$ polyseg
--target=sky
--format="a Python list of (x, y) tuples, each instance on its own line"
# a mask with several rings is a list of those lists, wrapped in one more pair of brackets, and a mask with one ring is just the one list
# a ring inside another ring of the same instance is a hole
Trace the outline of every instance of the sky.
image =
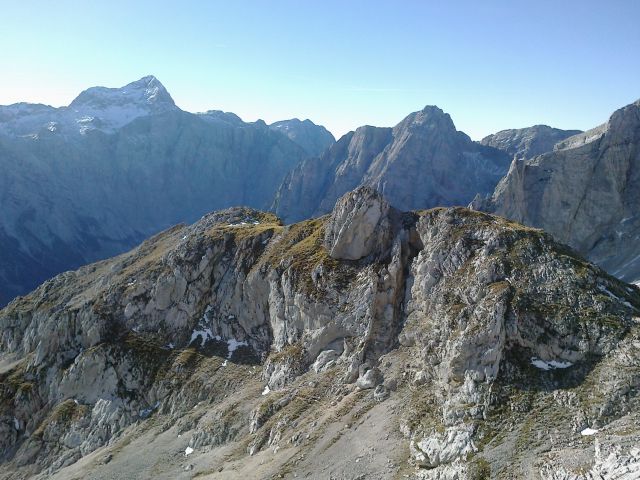
[(28, 1), (0, 0), (0, 106), (22, 101), (60, 106), (69, 104), (82, 90), (95, 85), (118, 87), (150, 74), (159, 78), (181, 109), (194, 112), (212, 109), (234, 112), (246, 121), (308, 118), (327, 127), (337, 137), (362, 125), (391, 126), (425, 105), (436, 105), (451, 115), (456, 127), (476, 139), (500, 130), (542, 124), (569, 129), (588, 129), (604, 122), (614, 110), (640, 98), (640, 0), (456, 0), (444, 1), (278, 0), (172, 1), (156, 0)]

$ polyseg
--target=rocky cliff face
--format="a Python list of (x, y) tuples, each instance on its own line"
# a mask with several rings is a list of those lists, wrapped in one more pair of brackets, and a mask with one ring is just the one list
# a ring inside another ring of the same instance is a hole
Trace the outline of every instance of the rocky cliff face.
[(460, 207), (401, 213), (367, 187), (341, 197), (330, 216), (283, 227), (275, 216), (250, 209), (232, 209), (208, 215), (192, 226), (178, 226), (152, 238), (127, 254), (60, 275), (0, 311), (0, 478), (221, 478), (378, 478), (467, 479), (496, 478), (591, 478), (609, 472), (640, 472), (638, 408), (640, 361), (639, 291), (591, 265), (541, 231)]
[(542, 228), (554, 235), (559, 241), (567, 243), (614, 275), (630, 281), (638, 281), (640, 277), (640, 258), (637, 253), (640, 242), (640, 219), (637, 213), (638, 200), (640, 196), (640, 175), (637, 170), (640, 163), (640, 101), (616, 111), (605, 125), (567, 139), (556, 146), (556, 151), (526, 160), (517, 159), (512, 163), (509, 173), (500, 183), (491, 198), (475, 201), (475, 207), (499, 214), (528, 225)]
[(273, 130), (284, 134), (293, 141), (304, 148), (305, 152), (310, 156), (319, 156), (336, 141), (334, 136), (322, 126), (314, 124), (311, 120), (307, 119), (303, 121), (296, 119), (285, 120), (276, 122), (268, 126)]
[(286, 173), (307, 155), (303, 149), (284, 135), (267, 127), (265, 122), (246, 124), (235, 115), (216, 112), (194, 115), (178, 109), (164, 87), (153, 77), (147, 77), (119, 89), (92, 88), (84, 92), (67, 107), (59, 108), (22, 104), (0, 107), (0, 202), (3, 211), (0, 220), (0, 306), (16, 295), (25, 293), (56, 273), (125, 251), (149, 236), (182, 221), (193, 222), (211, 210), (237, 205), (267, 208)]
[(520, 129), (510, 129), (501, 131), (483, 138), (480, 143), (484, 145), (490, 146), (504, 151), (513, 157), (524, 158), (529, 158), (549, 152), (553, 151), (556, 144), (563, 141), (568, 138), (583, 133), (579, 130), (563, 130), (554, 128), (544, 125), (536, 125), (531, 127)]
[(338, 197), (360, 185), (371, 186), (381, 192), (395, 207), (406, 210), (439, 206), (467, 205), (477, 193), (490, 193), (507, 170), (510, 158), (506, 153), (471, 141), (467, 135), (456, 130), (451, 118), (438, 108), (429, 106), (419, 112), (412, 113), (394, 128), (362, 127), (344, 136), (319, 158), (309, 159), (297, 166), (287, 177), (279, 189), (272, 209), (286, 221), (295, 221), (330, 212)]

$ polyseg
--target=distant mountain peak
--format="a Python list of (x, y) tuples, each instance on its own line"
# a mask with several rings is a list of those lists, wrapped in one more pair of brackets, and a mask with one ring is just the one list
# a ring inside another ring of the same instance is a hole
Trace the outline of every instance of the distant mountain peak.
[(564, 130), (544, 125), (539, 124), (530, 127), (515, 129), (505, 129), (485, 137), (479, 142), (483, 145), (494, 147), (504, 151), (511, 155), (520, 158), (530, 158), (554, 150), (557, 144), (561, 144), (571, 137), (583, 133), (579, 130)]
[(99, 86), (90, 88), (82, 92), (69, 106), (72, 108), (87, 107), (91, 107), (99, 109), (107, 108), (114, 105), (119, 106), (130, 104), (141, 105), (147, 105), (152, 108), (176, 108), (174, 101), (162, 83), (154, 75), (149, 75), (119, 88), (110, 88)]
[(269, 125), (269, 128), (274, 131), (280, 132), (302, 147), (310, 156), (318, 156), (330, 146), (335, 143), (335, 139), (331, 133), (324, 127), (316, 124), (308, 119), (300, 120), (299, 117), (275, 122)]
[(398, 131), (405, 129), (409, 129), (413, 130), (418, 129), (438, 130), (444, 132), (449, 132), (453, 133), (457, 132), (451, 116), (435, 105), (427, 105), (421, 110), (410, 114), (394, 128)]

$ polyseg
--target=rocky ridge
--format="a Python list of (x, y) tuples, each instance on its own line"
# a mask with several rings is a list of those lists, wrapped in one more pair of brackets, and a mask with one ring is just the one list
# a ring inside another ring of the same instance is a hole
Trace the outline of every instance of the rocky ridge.
[(507, 171), (511, 156), (492, 147), (479, 145), (462, 132), (457, 131), (450, 116), (435, 106), (427, 106), (421, 111), (412, 113), (393, 128), (384, 128), (365, 126), (347, 134), (318, 158), (307, 159), (294, 168), (279, 187), (272, 210), (287, 222), (297, 221), (330, 212), (337, 199), (347, 192), (361, 185), (370, 186), (379, 191), (397, 208), (404, 210), (468, 204), (476, 194), (489, 194)]
[(634, 282), (640, 280), (640, 258), (637, 251), (640, 240), (640, 219), (636, 210), (640, 197), (640, 177), (638, 166), (640, 162), (640, 100), (614, 112), (606, 124), (566, 139), (556, 145), (555, 151), (528, 159), (515, 159), (506, 175), (490, 197), (476, 199), (473, 204), (475, 208), (495, 213), (527, 225), (542, 228), (552, 234), (560, 241), (568, 244), (615, 276)]
[(553, 151), (555, 146), (570, 137), (584, 133), (579, 130), (563, 130), (543, 125), (535, 125), (535, 126), (519, 129), (510, 129), (501, 131), (483, 138), (480, 143), (484, 145), (490, 146), (504, 151), (513, 157), (524, 158), (529, 158), (549, 152)]
[(364, 187), (341, 197), (330, 215), (284, 227), (275, 216), (246, 208), (210, 213), (192, 226), (177, 226), (150, 239), (127, 254), (59, 275), (0, 311), (0, 478), (193, 478), (271, 478), (275, 477), (471, 479), (492, 478), (588, 479), (609, 471), (630, 479), (640, 471), (638, 408), (640, 369), (639, 290), (604, 273), (543, 232), (465, 208), (444, 208), (404, 213), (391, 207), (377, 192)]

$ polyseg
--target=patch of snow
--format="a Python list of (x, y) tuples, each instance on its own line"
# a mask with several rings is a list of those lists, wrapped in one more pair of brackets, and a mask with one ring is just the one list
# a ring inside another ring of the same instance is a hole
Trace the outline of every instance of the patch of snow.
[(584, 436), (590, 436), (594, 435), (599, 432), (599, 430), (590, 428), (586, 428), (581, 431), (581, 435)]
[(629, 308), (635, 308), (634, 306), (627, 301), (619, 297), (613, 293), (604, 286), (599, 284), (598, 289), (604, 293), (605, 293), (611, 298), (621, 303)]
[(193, 448), (189, 447), (186, 447), (185, 452), (185, 456), (187, 456), (193, 453), (194, 452)]
[(175, 347), (173, 343), (171, 342), (170, 342), (162, 348), (167, 349), (174, 349)]
[(248, 346), (248, 343), (245, 341), (239, 341), (234, 338), (231, 338), (227, 340), (228, 348), (228, 353), (227, 358), (230, 359), (233, 353), (236, 350), (241, 346)]
[(222, 362), (221, 367), (226, 367), (228, 362), (226, 358), (223, 363)]
[(159, 87), (155, 86), (156, 87), (148, 88), (145, 90), (145, 94), (147, 98), (147, 103), (152, 103), (155, 99), (157, 96), (159, 91)]
[(197, 328), (193, 330), (189, 344), (200, 338), (199, 346), (203, 346), (208, 340), (216, 338), (213, 334), (210, 328), (201, 326), (200, 330)]
[(214, 336), (210, 328), (206, 326), (207, 318), (207, 314), (212, 310), (212, 306), (208, 305), (203, 316), (194, 330), (193, 330), (189, 344), (200, 338), (199, 346), (204, 346), (208, 340), (221, 340), (220, 336)]
[(241, 221), (237, 223), (229, 223), (228, 226), (230, 226), (234, 227), (247, 225), (249, 224), (258, 225), (261, 223), (254, 218), (246, 218)]
[(16, 417), (13, 418), (15, 430), (20, 430), (20, 426), (19, 421)]
[(564, 369), (573, 366), (573, 362), (565, 362), (553, 360), (548, 362), (541, 360), (536, 357), (531, 357), (531, 364), (537, 368), (541, 369), (546, 371), (556, 369)]
[(268, 385), (267, 384), (262, 392), (262, 394), (263, 396), (269, 394), (271, 391)]

